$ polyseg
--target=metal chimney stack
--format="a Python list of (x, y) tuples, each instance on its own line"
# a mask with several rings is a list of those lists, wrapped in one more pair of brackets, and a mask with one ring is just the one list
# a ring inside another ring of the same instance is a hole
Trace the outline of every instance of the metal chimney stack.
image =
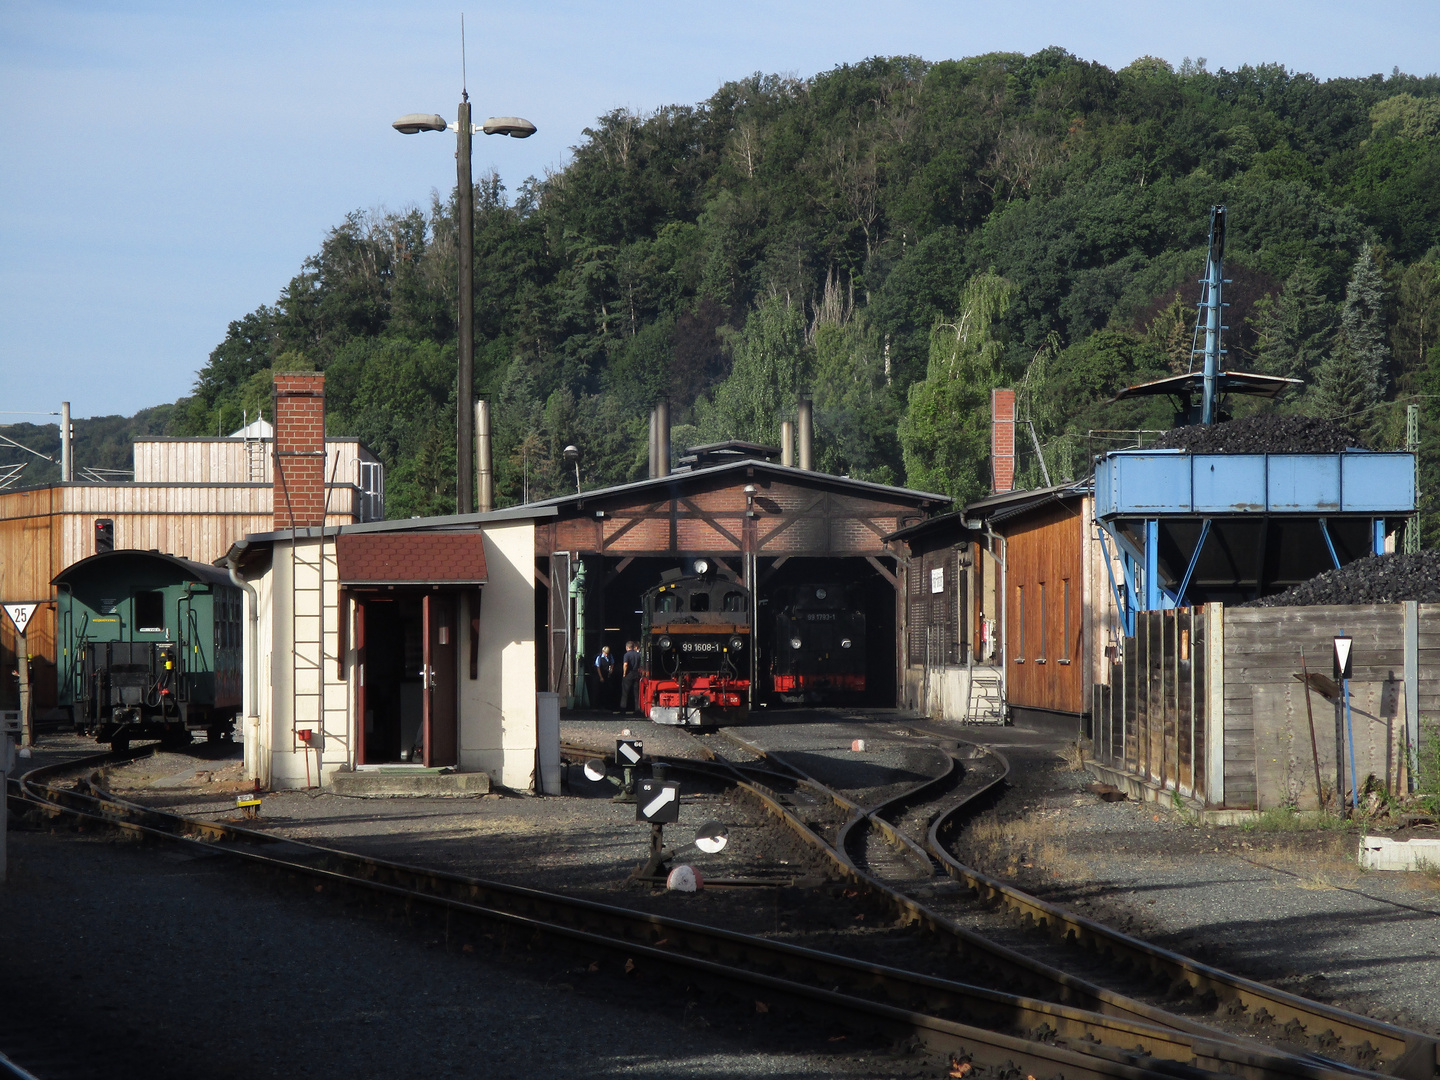
[(795, 463), (794, 447), (795, 437), (795, 425), (793, 421), (786, 420), (781, 422), (781, 464), (792, 468)]
[(489, 399), (481, 397), (475, 404), (475, 417), (478, 493), (477, 512), (484, 513), (494, 510), (493, 444)]
[(655, 418), (656, 435), (655, 442), (655, 476), (668, 476), (670, 472), (670, 413), (668, 401), (663, 399), (656, 405)]
[(808, 396), (800, 396), (798, 403), (798, 467), (803, 470), (813, 470), (813, 405)]

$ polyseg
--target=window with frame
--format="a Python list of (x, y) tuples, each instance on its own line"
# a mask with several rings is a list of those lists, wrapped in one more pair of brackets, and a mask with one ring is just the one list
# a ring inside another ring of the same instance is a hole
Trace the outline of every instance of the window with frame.
[(164, 593), (157, 591), (146, 591), (134, 593), (133, 604), (134, 628), (140, 632), (154, 632), (161, 633), (165, 632)]
[(1017, 655), (1014, 659), (1016, 663), (1024, 663), (1026, 647), (1025, 586), (1017, 584), (1016, 591), (1017, 625)]

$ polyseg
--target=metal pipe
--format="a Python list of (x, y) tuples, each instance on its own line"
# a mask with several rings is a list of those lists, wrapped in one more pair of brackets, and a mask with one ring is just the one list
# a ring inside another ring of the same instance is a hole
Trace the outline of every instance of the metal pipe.
[(477, 505), (479, 512), (484, 513), (494, 510), (493, 458), (493, 444), (489, 398), (481, 397), (475, 404), (476, 447), (477, 455), (478, 500)]
[(813, 408), (811, 400), (803, 395), (798, 402), (798, 467), (803, 470), (813, 470)]
[(74, 470), (70, 402), (64, 401), (62, 405), (60, 426), (61, 446), (61, 481), (67, 483), (74, 481)]
[(669, 476), (671, 471), (670, 464), (671, 453), (670, 436), (670, 413), (668, 400), (661, 399), (656, 405), (656, 476)]
[(781, 463), (785, 466), (793, 467), (795, 463), (794, 446), (795, 439), (794, 422), (787, 420), (781, 422)]
[(652, 406), (649, 416), (648, 467), (647, 476), (653, 478), (657, 476), (657, 415), (658, 407)]
[(573, 703), (576, 708), (589, 706), (590, 702), (588, 694), (585, 633), (586, 569), (583, 559), (578, 561), (575, 575), (570, 584), (570, 595), (575, 605), (575, 660), (573, 690)]
[(458, 409), (457, 512), (463, 514), (474, 512), (474, 494), (473, 370), (474, 362), (473, 315), (473, 196), (471, 162), (472, 127), (470, 102), (467, 93), (460, 104), (457, 125), (457, 226), (459, 234), (458, 359), (457, 386)]
[(259, 714), (258, 709), (258, 670), (259, 664), (258, 641), (259, 619), (259, 599), (257, 589), (239, 574), (237, 549), (245, 547), (243, 541), (233, 546), (226, 555), (226, 564), (230, 580), (244, 591), (248, 599), (246, 637), (242, 645), (242, 667), (245, 675), (242, 684), (242, 711), (245, 717), (245, 730), (241, 732), (245, 755), (246, 774), (258, 777), (256, 754), (258, 747), (252, 745), (258, 735)]

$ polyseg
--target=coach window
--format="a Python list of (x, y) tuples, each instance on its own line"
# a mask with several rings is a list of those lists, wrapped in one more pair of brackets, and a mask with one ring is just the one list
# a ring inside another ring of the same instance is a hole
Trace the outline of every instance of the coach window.
[(1070, 579), (1062, 579), (1063, 599), (1063, 625), (1064, 635), (1058, 663), (1067, 665), (1071, 663), (1070, 651), (1071, 631), (1071, 586)]
[(135, 629), (141, 632), (156, 632), (161, 633), (165, 632), (164, 615), (164, 597), (162, 592), (156, 591), (135, 593), (133, 613)]
[(1024, 663), (1026, 631), (1025, 616), (1025, 587), (1017, 585), (1016, 590), (1016, 596), (1018, 631), (1017, 635), (1018, 643), (1018, 654), (1015, 658), (1015, 663)]

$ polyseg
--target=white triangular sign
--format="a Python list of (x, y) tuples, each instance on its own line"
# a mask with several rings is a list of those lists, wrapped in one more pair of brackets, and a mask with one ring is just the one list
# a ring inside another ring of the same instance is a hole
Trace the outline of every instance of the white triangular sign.
[(23, 634), (30, 620), (39, 605), (35, 603), (16, 603), (4, 605), (5, 610), (15, 625), (19, 633)]
[(1344, 673), (1349, 670), (1351, 653), (1353, 644), (1353, 638), (1336, 636), (1334, 640), (1335, 656), (1335, 666), (1337, 671)]

